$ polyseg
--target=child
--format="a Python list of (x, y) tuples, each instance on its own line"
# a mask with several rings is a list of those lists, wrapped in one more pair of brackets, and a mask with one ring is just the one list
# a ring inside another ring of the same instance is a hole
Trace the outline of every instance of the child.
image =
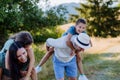
[[(35, 60), (33, 51), (31, 47), (32, 42), (33, 44), (33, 39), (30, 33), (26, 31), (22, 31), (16, 34), (7, 41), (6, 42), (2, 50), (1, 49), (0, 57), (3, 57), (1, 58), (0, 59), (0, 63), (1, 61), (0, 66), (0, 74), (1, 72), (0, 76), (0, 80), (2, 76), (2, 70), (7, 67), (8, 64), (5, 63), (8, 61), (6, 57), (8, 56), (5, 57), (5, 56), (8, 52), (10, 45), (15, 41), (19, 42), (26, 50), (30, 59), (29, 67), (27, 73), (25, 77), (25, 80), (29, 80), (28, 79), (30, 76), (32, 70), (34, 73), (35, 73), (34, 66), (34, 64)], [(35, 76), (36, 79), (37, 74), (35, 74)]]
[(75, 26), (71, 26), (63, 35), (63, 36), (67, 35), (67, 41), (66, 42), (68, 46), (72, 49), (72, 54), (71, 55), (75, 54), (76, 52), (75, 48), (73, 46), (71, 41), (70, 40), (72, 36), (73, 35), (77, 35), (83, 32), (85, 32), (86, 28), (86, 21), (85, 20), (80, 18), (80, 19), (77, 20)]
[[(80, 18), (80, 19), (77, 20), (75, 26), (71, 26), (63, 35), (63, 36), (67, 35), (67, 41), (66, 42), (68, 46), (72, 49), (72, 51), (71, 55), (77, 54), (76, 55), (77, 63), (78, 69), (80, 73), (79, 79), (82, 80), (87, 80), (87, 78), (84, 74), (82, 66), (82, 61), (80, 53), (79, 55), (78, 53), (73, 46), (71, 41), (70, 40), (73, 35), (77, 35), (81, 33), (85, 33), (88, 34), (85, 32), (87, 23), (86, 23), (85, 19)], [(90, 39), (90, 44), (92, 48), (92, 43)], [(85, 50), (84, 49), (82, 50), (81, 51), (81, 52)]]

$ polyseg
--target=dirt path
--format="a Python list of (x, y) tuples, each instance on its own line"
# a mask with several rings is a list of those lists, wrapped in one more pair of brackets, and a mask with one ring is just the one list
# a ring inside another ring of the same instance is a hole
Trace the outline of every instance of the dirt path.
[(98, 57), (93, 60), (95, 60), (94, 63), (91, 64), (93, 65), (88, 67), (90, 71), (91, 71), (93, 72), (88, 72), (88, 74), (89, 80), (120, 80), (120, 75), (119, 77), (120, 73), (120, 43), (118, 43), (113, 45), (112, 45), (108, 47), (103, 50), (99, 51), (99, 53)]

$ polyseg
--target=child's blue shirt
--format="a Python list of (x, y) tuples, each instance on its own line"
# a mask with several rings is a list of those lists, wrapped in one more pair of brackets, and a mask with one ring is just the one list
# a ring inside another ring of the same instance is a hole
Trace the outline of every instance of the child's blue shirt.
[[(68, 33), (72, 34), (73, 35), (78, 35), (80, 34), (76, 32), (75, 26), (71, 26), (65, 33), (64, 32), (62, 36), (68, 35)], [(84, 30), (83, 33), (86, 33)]]

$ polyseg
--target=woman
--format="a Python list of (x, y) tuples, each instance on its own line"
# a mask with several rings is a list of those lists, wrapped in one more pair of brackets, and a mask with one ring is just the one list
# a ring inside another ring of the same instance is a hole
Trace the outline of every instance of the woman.
[(7, 70), (7, 75), (9, 72), (9, 77), (5, 75), (3, 76), (3, 80), (9, 80), (7, 79), (12, 80), (19, 80), (23, 78), (24, 78), (25, 74), (23, 75), (22, 73), (27, 71), (29, 64), (30, 60), (28, 56), (27, 52), (24, 47), (21, 46), (19, 42), (15, 42), (13, 43), (12, 43), (8, 51), (9, 52), (8, 55), (8, 60), (10, 60), (6, 63), (8, 64), (7, 68), (6, 72)]
[[(7, 40), (2, 50), (1, 49), (0, 58), (0, 80), (1, 80), (2, 76), (2, 71), (5, 67), (6, 69), (8, 65), (7, 63), (9, 58), (7, 58), (8, 56), (6, 54), (8, 54), (8, 51), (11, 44), (15, 41), (20, 43), (22, 47), (23, 46), (26, 50), (30, 59), (29, 67), (27, 73), (25, 77), (25, 80), (28, 80), (32, 70), (34, 71), (35, 75), (31, 77), (35, 80), (36, 80), (36, 78), (37, 74), (36, 74), (34, 69), (32, 68), (34, 68), (34, 64), (35, 60), (33, 51), (31, 45), (33, 43), (33, 39), (30, 33), (26, 31), (22, 31), (18, 33), (17, 33), (11, 37), (9, 38), (11, 39)], [(5, 58), (5, 54), (6, 56), (6, 60)]]

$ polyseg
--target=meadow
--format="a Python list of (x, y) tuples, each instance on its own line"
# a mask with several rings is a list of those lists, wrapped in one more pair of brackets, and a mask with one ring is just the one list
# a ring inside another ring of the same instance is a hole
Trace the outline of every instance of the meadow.
[[(119, 69), (120, 65), (120, 37), (112, 38), (97, 38), (93, 37), (91, 38), (93, 45), (93, 47), (92, 47), (84, 52), (85, 53), (80, 53), (82, 54), (82, 58), (84, 69), (84, 71), (86, 75), (89, 79), (90, 80), (119, 80), (120, 78), (120, 67)], [(50, 57), (50, 59), (42, 66), (42, 70), (39, 74), (38, 72), (38, 80), (55, 80), (55, 78), (53, 68), (52, 61), (52, 57)], [(45, 42), (33, 45), (34, 49), (36, 62), (35, 65), (37, 65), (43, 56), (46, 52), (45, 47), (45, 43), (43, 43)], [(67, 80), (67, 78), (65, 75), (65, 80)]]

